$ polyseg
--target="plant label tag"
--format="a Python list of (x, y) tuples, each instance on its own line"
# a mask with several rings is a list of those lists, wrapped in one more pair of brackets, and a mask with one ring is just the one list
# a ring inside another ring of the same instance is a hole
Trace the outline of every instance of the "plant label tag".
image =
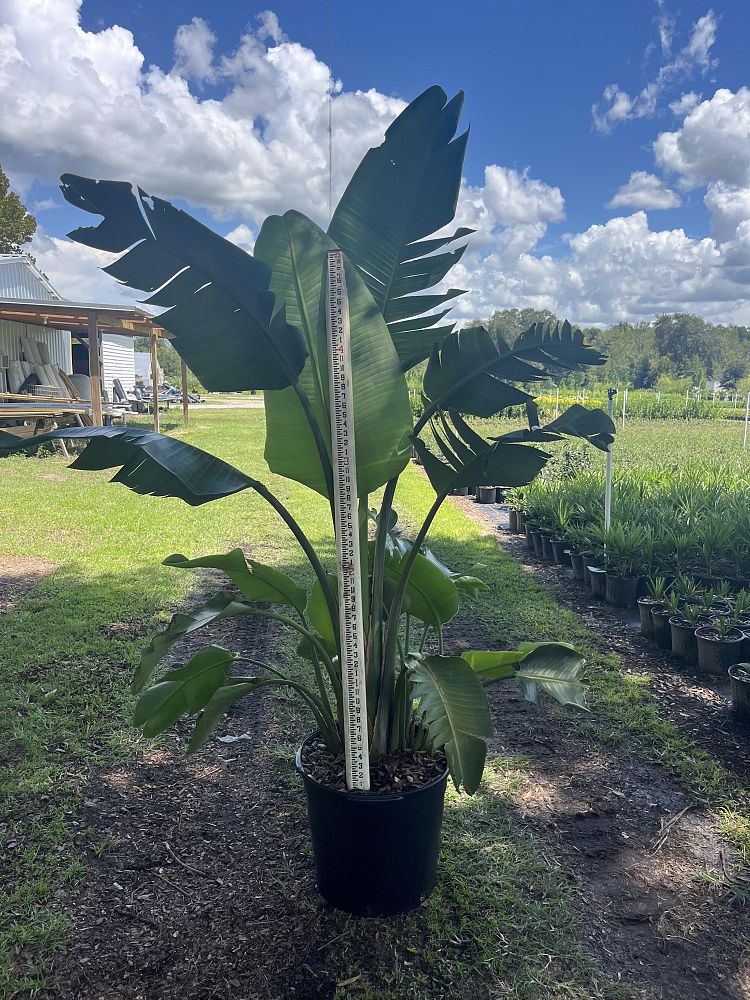
[(344, 734), (347, 788), (367, 791), (370, 787), (368, 734), (365, 679), (364, 633), (358, 515), (358, 503), (348, 299), (342, 251), (336, 250), (327, 253), (327, 291), (326, 310), (329, 353), (330, 402), (334, 514), (338, 575), (342, 680), (344, 687)]

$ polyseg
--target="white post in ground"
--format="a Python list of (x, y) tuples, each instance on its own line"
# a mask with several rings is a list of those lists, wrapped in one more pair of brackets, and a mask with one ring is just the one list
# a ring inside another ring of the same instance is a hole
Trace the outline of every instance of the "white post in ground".
[(748, 393), (746, 401), (745, 415), (744, 428), (743, 449), (747, 447), (748, 431), (748, 422), (750, 415), (750, 393)]
[[(604, 524), (605, 529), (609, 529), (611, 522), (612, 480), (612, 453), (613, 443), (610, 443), (607, 450), (606, 461), (605, 486), (605, 501)], [(611, 388), (608, 391), (608, 414), (611, 420), (614, 416), (614, 398), (617, 393), (617, 389)]]
[(623, 393), (622, 409), (621, 420), (621, 429), (624, 429), (625, 425), (626, 413), (626, 409), (629, 389), (626, 387)]
[(559, 414), (559, 386), (557, 386), (556, 389), (556, 395), (555, 414), (555, 418), (557, 418)]
[(687, 410), (689, 402), (689, 387), (686, 391), (685, 403), (686, 409)]

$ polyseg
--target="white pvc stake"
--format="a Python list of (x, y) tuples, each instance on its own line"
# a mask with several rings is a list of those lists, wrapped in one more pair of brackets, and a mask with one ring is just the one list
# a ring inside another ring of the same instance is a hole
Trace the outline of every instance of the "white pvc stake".
[[(605, 490), (605, 501), (604, 524), (605, 529), (609, 529), (611, 522), (612, 480), (612, 457), (613, 441), (608, 447), (606, 457)], [(614, 413), (614, 397), (617, 393), (617, 389), (611, 389), (607, 391), (609, 396), (608, 405), (608, 415), (613, 421)]]
[(627, 402), (629, 389), (626, 387), (624, 390), (622, 400), (621, 428), (622, 430), (625, 427), (626, 409)]
[(743, 449), (747, 447), (748, 431), (748, 422), (750, 415), (750, 393), (748, 393), (746, 403), (745, 413), (744, 428)]
[(357, 504), (357, 484), (348, 298), (342, 252), (337, 250), (327, 252), (327, 328), (329, 348), (331, 432), (335, 528), (339, 593), (340, 639), (344, 693), (344, 729), (346, 780), (348, 789), (369, 790), (370, 786), (364, 650), (364, 631)]

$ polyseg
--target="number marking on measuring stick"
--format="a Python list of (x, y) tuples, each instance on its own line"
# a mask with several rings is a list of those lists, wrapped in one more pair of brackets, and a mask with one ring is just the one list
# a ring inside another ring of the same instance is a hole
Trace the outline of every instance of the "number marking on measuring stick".
[(342, 251), (329, 251), (327, 259), (327, 329), (329, 345), (330, 399), (335, 532), (337, 550), (342, 671), (344, 690), (344, 733), (347, 788), (367, 791), (370, 786), (364, 650), (364, 633), (358, 515), (356, 463), (348, 301)]

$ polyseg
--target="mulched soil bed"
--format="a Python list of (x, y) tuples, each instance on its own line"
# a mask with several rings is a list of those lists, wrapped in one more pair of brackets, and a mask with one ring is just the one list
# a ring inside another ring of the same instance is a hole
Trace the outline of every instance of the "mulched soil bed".
[[(418, 789), (443, 775), (446, 769), (446, 759), (442, 753), (426, 754), (403, 750), (394, 752), (372, 763), (370, 769), (370, 794), (391, 794)], [(344, 755), (333, 754), (325, 745), (322, 739), (316, 739), (305, 745), (302, 756), (302, 764), (307, 774), (319, 783), (336, 790), (346, 791)]]
[[(234, 737), (233, 742), (212, 741), (191, 759), (183, 756), (188, 728), (130, 765), (93, 772), (80, 809), (70, 820), (87, 873), (83, 883), (60, 892), (55, 906), (72, 920), (73, 930), (60, 947), (52, 970), (56, 985), (40, 997), (71, 1000), (289, 1000), (357, 996), (357, 969), (387, 972), (400, 957), (393, 950), (405, 918), (367, 922), (359, 953), (349, 953), (352, 986), (338, 988), (333, 972), (343, 920), (316, 895), (301, 784), (290, 759), (281, 762), (271, 748), (294, 740), (288, 713), (275, 698), (263, 694), (237, 704), (217, 735)], [(692, 806), (687, 796), (663, 771), (571, 731), (529, 704), (511, 684), (493, 687), (491, 699), (498, 731), (492, 749), (501, 754), (528, 754), (529, 774), (514, 798), (518, 819), (551, 862), (569, 875), (574, 903), (586, 932), (585, 948), (608, 974), (629, 984), (638, 1000), (740, 1000), (750, 992), (750, 979), (742, 961), (748, 914), (734, 903), (735, 859), (718, 838), (712, 818)], [(261, 658), (278, 643), (275, 628), (268, 622), (240, 618), (221, 623), (199, 642), (214, 641)], [(482, 644), (468, 619), (457, 619), (447, 640), (450, 652)], [(419, 940), (410, 933), (408, 961), (420, 967)], [(493, 1000), (479, 981), (466, 1000)], [(184, 643), (174, 658), (184, 660), (199, 644)]]

